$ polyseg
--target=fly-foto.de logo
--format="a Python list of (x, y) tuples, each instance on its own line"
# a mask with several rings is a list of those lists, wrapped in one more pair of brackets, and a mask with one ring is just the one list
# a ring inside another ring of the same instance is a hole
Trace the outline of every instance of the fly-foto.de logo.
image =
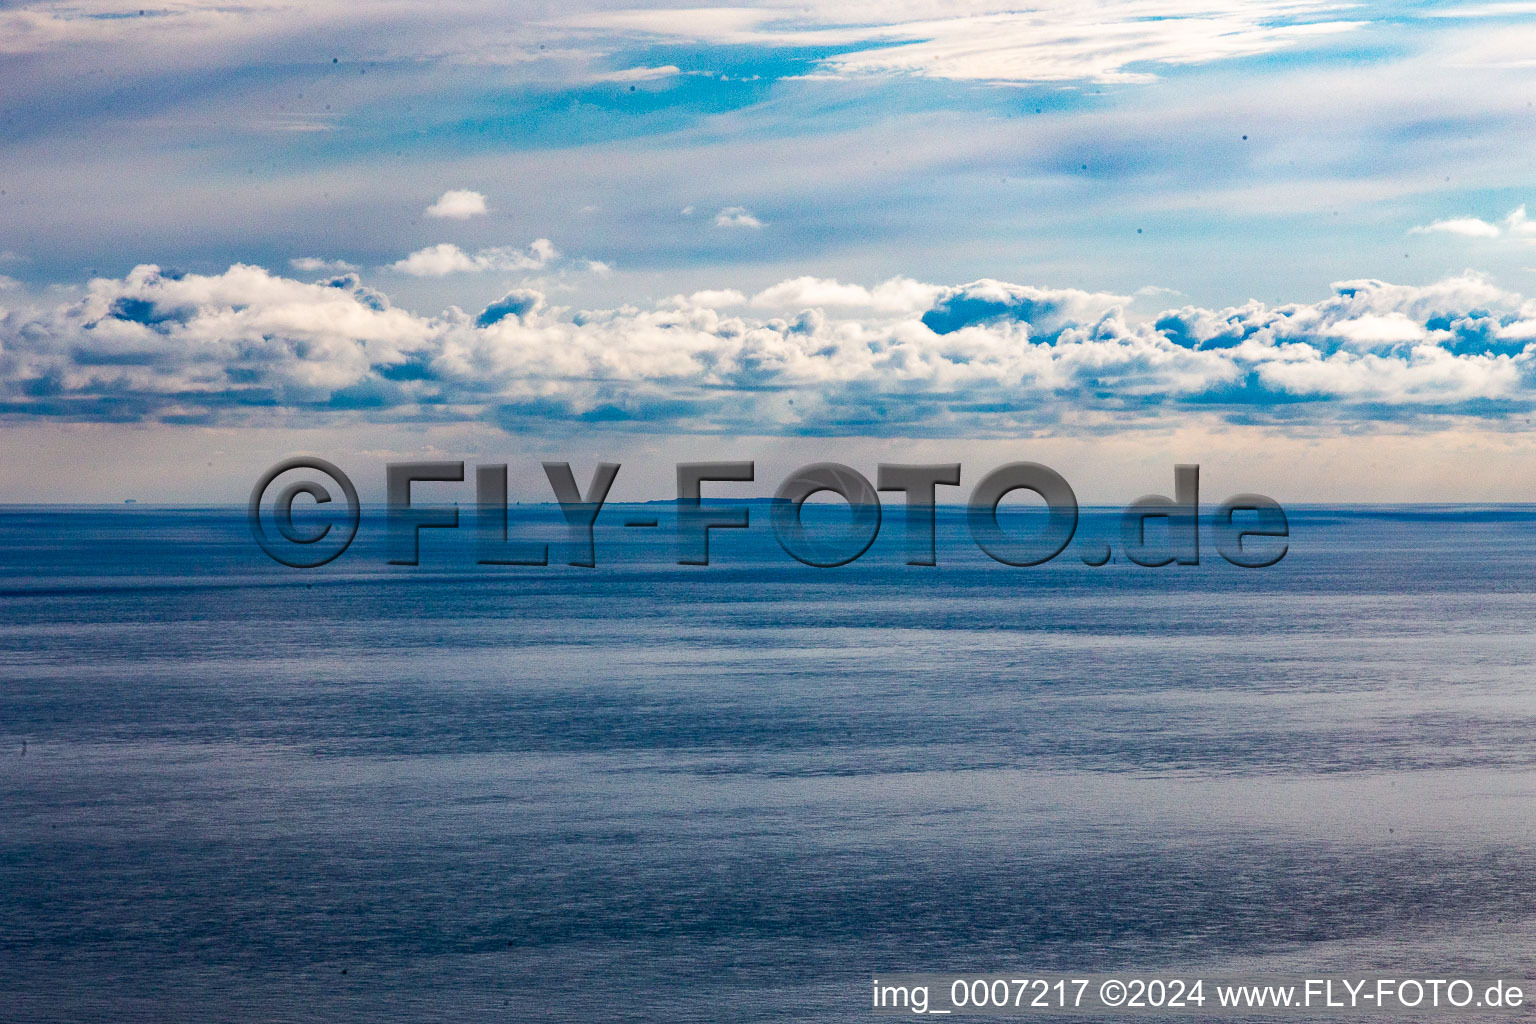
[[(824, 462), (798, 468), (781, 483), (765, 510), (775, 539), (786, 554), (806, 565), (829, 568), (853, 563), (873, 546), (885, 519), (880, 493), (899, 495), (906, 565), (936, 566), (940, 489), (960, 486), (961, 464), (878, 464), (875, 483), (848, 465)], [(1288, 552), (1289, 524), (1283, 508), (1270, 497), (1248, 493), (1231, 496), (1204, 518), (1201, 514), (1198, 465), (1176, 465), (1173, 497), (1157, 494), (1140, 497), (1118, 514), (1119, 550), (1129, 562), (1146, 567), (1199, 564), (1203, 532), (1226, 562), (1248, 569), (1276, 565)], [(357, 488), (345, 473), (323, 458), (297, 457), (277, 463), (258, 480), (249, 498), (248, 517), (254, 539), (271, 558), (289, 567), (314, 568), (338, 558), (354, 541), (362, 518)], [(1077, 497), (1066, 479), (1047, 465), (1015, 461), (991, 470), (973, 487), (963, 508), (964, 522), (976, 547), (999, 563), (1023, 567), (1047, 564), (1071, 547), (1081, 519)], [(750, 528), (753, 505), (708, 498), (706, 485), (754, 482), (753, 461), (677, 463), (674, 531), (679, 565), (709, 565), (712, 532)], [(459, 505), (419, 502), (412, 493), (415, 483), (465, 483), (464, 461), (387, 463), (384, 507), (387, 559), (393, 565), (419, 565), (421, 531), (461, 528)], [(475, 562), (492, 566), (541, 566), (550, 564), (549, 543), (515, 536), (509, 527), (507, 464), (480, 464), (474, 468), (473, 522)], [(567, 528), (571, 566), (596, 567), (595, 525), (622, 466), (600, 462), (584, 490), (567, 462), (544, 462), (542, 467)], [(835, 522), (807, 522), (808, 498), (837, 495), (847, 508)], [(1085, 565), (1102, 566), (1115, 558), (1110, 542), (1082, 539), (1073, 551)], [(295, 521), (295, 504), (310, 512), (336, 502), (335, 490), (346, 506), (328, 521)], [(1004, 508), (1003, 499), (1023, 490), (1044, 501), (1023, 514)], [(622, 526), (635, 529), (661, 528), (661, 516), (627, 515)]]

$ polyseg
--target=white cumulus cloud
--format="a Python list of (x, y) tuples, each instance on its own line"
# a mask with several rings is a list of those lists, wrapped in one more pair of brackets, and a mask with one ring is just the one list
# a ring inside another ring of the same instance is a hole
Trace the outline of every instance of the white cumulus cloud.
[(760, 228), (764, 226), (762, 222), (745, 208), (740, 206), (732, 206), (721, 209), (714, 218), (714, 226), (722, 228)]
[[(517, 288), (473, 315), (451, 308), (432, 317), (400, 309), (350, 274), (307, 283), (241, 264), (214, 275), (177, 275), (146, 264), (119, 279), (95, 279), (63, 303), (51, 292), (12, 291), (0, 313), (0, 418), (135, 419), (181, 423), (312, 422), (329, 419), (496, 421), (516, 431), (535, 421), (602, 423), (608, 428), (651, 432), (1015, 436), (1020, 432), (1165, 427), (1192, 413), (1304, 427), (1390, 421), (1500, 420), (1521, 423), (1536, 411), (1536, 302), (1470, 274), (1415, 287), (1373, 280), (1343, 281), (1318, 301), (1271, 306), (1255, 301), (1219, 309), (1190, 306), (1135, 317), (1126, 296), (987, 280), (945, 286), (898, 278), (871, 287), (806, 276), (765, 288), (749, 299), (738, 288), (700, 291), (646, 308), (563, 310), (534, 288)], [(481, 257), (456, 251), (431, 257), (455, 266)]]
[(497, 247), (485, 248), (471, 254), (452, 243), (441, 243), (423, 248), (390, 265), (392, 270), (418, 277), (440, 277), (458, 273), (524, 271), (538, 270), (547, 267), (559, 257), (558, 251), (548, 239), (539, 238), (522, 250), (509, 247)]
[(751, 301), (753, 307), (771, 309), (818, 307), (837, 307), (885, 312), (911, 312), (929, 308), (943, 288), (906, 278), (893, 278), (876, 286), (872, 289), (831, 279), (804, 276), (778, 283), (754, 295)]
[(1518, 237), (1536, 236), (1536, 222), (1529, 219), (1527, 215), (1525, 206), (1521, 205), (1506, 217), (1504, 223), (1506, 229), (1510, 235)]
[(486, 214), (488, 209), (486, 197), (478, 192), (465, 189), (447, 190), (433, 203), (426, 208), (425, 214), (430, 217), (459, 220), (464, 220)]
[(1501, 223), (1494, 223), (1475, 217), (1462, 217), (1439, 220), (1429, 224), (1412, 228), (1410, 233), (1419, 234), (1439, 232), (1477, 238), (1497, 238), (1507, 233), (1510, 237), (1527, 237), (1536, 235), (1536, 223), (1528, 219), (1525, 206), (1521, 205), (1504, 218)]
[(1412, 229), (1412, 233), (1418, 234), (1440, 232), (1470, 237), (1498, 237), (1501, 233), (1498, 226), (1477, 218), (1466, 217), (1440, 220), (1427, 225), (1419, 226)]

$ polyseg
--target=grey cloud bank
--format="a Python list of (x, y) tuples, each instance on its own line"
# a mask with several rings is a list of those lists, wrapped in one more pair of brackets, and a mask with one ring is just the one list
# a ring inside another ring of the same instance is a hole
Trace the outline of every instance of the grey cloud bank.
[(1165, 426), (1190, 412), (1299, 429), (1368, 423), (1520, 423), (1536, 404), (1536, 302), (1469, 274), (1418, 287), (1366, 280), (1341, 283), (1317, 302), (1135, 313), (1129, 296), (983, 280), (952, 287), (896, 278), (871, 288), (809, 277), (787, 280), (749, 297), (728, 289), (676, 296), (651, 308), (568, 309), (535, 288), (519, 288), (476, 314), (453, 307), (432, 317), (399, 308), (351, 274), (307, 282), (242, 264), (215, 275), (179, 275), (145, 264), (120, 279), (96, 279), (64, 302), (12, 291), (0, 297), (0, 414), (9, 419), (279, 425), (357, 422), (491, 422), (515, 431), (555, 422), (640, 432), (1001, 437), (1024, 430), (1087, 434)]

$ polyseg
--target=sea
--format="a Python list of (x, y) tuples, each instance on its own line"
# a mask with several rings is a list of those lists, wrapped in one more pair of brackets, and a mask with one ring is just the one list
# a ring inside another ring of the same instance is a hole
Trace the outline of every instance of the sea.
[[(1524, 978), (1536, 970), (1536, 508), (1521, 505), (1289, 507), (1288, 554), (1267, 569), (1230, 566), (1206, 540), (1199, 565), (1086, 564), (1073, 547), (1043, 566), (1005, 566), (979, 551), (959, 509), (938, 510), (937, 566), (907, 565), (901, 517), (888, 514), (875, 545), (853, 563), (822, 569), (789, 558), (758, 507), (748, 529), (712, 531), (709, 566), (679, 565), (672, 505), (604, 507), (595, 532), (595, 567), (574, 566), (558, 508), (516, 506), (509, 531), (550, 542), (549, 566), (478, 566), (464, 530), (422, 530), (418, 566), (389, 565), (381, 510), (366, 507), (354, 544), (327, 566), (299, 570), (273, 562), (252, 539), (244, 508), (0, 507), (0, 1021), (845, 1021), (871, 1018), (871, 980), (884, 974), (1454, 977), (1456, 971)], [(1088, 510), (1079, 533), (1114, 540), (1114, 510)], [(623, 525), (644, 512), (656, 528)]]

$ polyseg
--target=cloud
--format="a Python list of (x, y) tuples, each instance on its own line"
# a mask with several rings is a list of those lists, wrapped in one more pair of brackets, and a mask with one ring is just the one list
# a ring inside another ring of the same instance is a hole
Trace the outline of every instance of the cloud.
[(484, 248), (470, 255), (453, 243), (441, 243), (418, 250), (390, 265), (390, 269), (416, 277), (440, 277), (453, 274), (495, 271), (526, 271), (542, 269), (558, 259), (559, 253), (548, 239), (539, 238), (523, 250), (506, 247)]
[[(826, 74), (906, 74), (967, 80), (1020, 81), (1123, 81), (1150, 78), (1147, 66), (1193, 64), (1269, 53), (1319, 33), (1346, 31), (1362, 22), (1343, 20), (1353, 5), (1327, 0), (1255, 0), (1223, 7), (1180, 0), (1148, 0), (1118, 5), (1041, 0), (1022, 6), (1001, 0), (974, 0), (958, 6), (934, 0), (747, 6), (681, 6), (611, 11), (600, 4), (576, 3), (574, 13), (559, 21), (542, 21), (535, 32), (506, 21), (501, 5), (473, 0), (442, 10), (409, 5), (360, 10), (354, 5), (292, 0), (247, 0), (238, 5), (173, 0), (136, 17), (103, 0), (82, 0), (0, 10), (0, 53), (45, 53), (74, 47), (117, 48), (129, 57), (149, 51), (160, 64), (198, 62), (218, 67), (221, 53), (259, 51), (259, 42), (289, 38), (309, 46), (346, 40), (378, 59), (428, 63), (444, 59), (463, 64), (608, 63), (637, 35), (636, 61), (661, 42), (807, 50), (829, 54), (820, 64)], [(677, 72), (667, 65), (634, 67), (598, 73), (612, 81), (639, 81)]]
[(1505, 218), (1504, 224), (1506, 230), (1511, 236), (1520, 237), (1536, 236), (1536, 221), (1532, 221), (1527, 217), (1526, 208), (1523, 204)]
[(1393, 311), (1384, 315), (1368, 314), (1342, 322), (1334, 328), (1334, 336), (1350, 341), (1371, 345), (1387, 344), (1401, 342), (1415, 342), (1425, 339), (1427, 335), (1425, 327), (1415, 322), (1400, 312)]
[(361, 285), (353, 274), (310, 284), (276, 276), (259, 267), (237, 265), (220, 275), (174, 275), (145, 264), (121, 279), (92, 281), (78, 300), (54, 308), (0, 311), (0, 408), (8, 412), (82, 419), (214, 420), (230, 408), (275, 410), (338, 402), (350, 387), (371, 389), (434, 337), (433, 323), (392, 307), (384, 296)]
[(1133, 317), (1123, 296), (984, 280), (954, 287), (897, 279), (872, 288), (805, 276), (759, 291), (750, 308), (816, 296), (829, 301), (783, 315), (743, 316), (748, 300), (736, 289), (697, 292), (655, 306), (574, 311), (552, 306), (537, 288), (516, 288), (474, 316), (452, 308), (432, 317), (399, 309), (350, 274), (308, 284), (239, 264), (218, 275), (176, 275), (146, 264), (120, 279), (96, 279), (63, 305), (30, 295), (0, 311), (0, 417), (242, 424), (491, 419), (515, 431), (554, 421), (660, 433), (750, 433), (987, 437), (1164, 427), (1192, 414), (1304, 430), (1372, 422), (1434, 423), (1465, 419), (1520, 424), (1536, 410), (1536, 303), (1470, 274), (1416, 287), (1372, 280), (1343, 282), (1319, 302), (1210, 308), (1191, 306)]
[(1435, 10), (1424, 11), (1418, 16), (1430, 18), (1452, 18), (1459, 19), (1516, 17), (1536, 14), (1536, 3), (1528, 0), (1517, 0), (1510, 2), (1451, 6)]
[(1409, 233), (1416, 234), (1440, 232), (1468, 237), (1487, 238), (1496, 238), (1506, 234), (1512, 237), (1526, 237), (1536, 235), (1536, 223), (1528, 219), (1525, 206), (1521, 205), (1510, 213), (1499, 225), (1473, 217), (1465, 217), (1440, 220), (1427, 225), (1412, 228)]
[(754, 216), (746, 209), (740, 206), (730, 206), (720, 210), (714, 218), (714, 226), (722, 228), (762, 228), (764, 223)]
[(463, 189), (445, 191), (435, 202), (426, 208), (425, 214), (430, 217), (459, 220), (464, 220), (487, 214), (487, 201), (484, 195), (475, 191)]
[(339, 260), (328, 260), (316, 257), (296, 257), (289, 260), (290, 265), (296, 270), (308, 273), (319, 273), (338, 274), (356, 271), (357, 267), (345, 261)]
[(743, 305), (747, 300), (743, 293), (734, 289), (715, 289), (698, 291), (686, 296), (676, 296), (671, 300), (675, 305), (705, 308), (721, 308)]
[(453, 273), (470, 272), (485, 269), (459, 247), (451, 243), (439, 243), (416, 251), (391, 265), (392, 269), (414, 276), (423, 277), (445, 276)]
[(682, 73), (677, 66), (671, 65), (654, 67), (636, 67), (600, 74), (595, 78), (599, 81), (626, 82), (638, 82), (651, 81), (678, 76)]
[(1352, 5), (1265, 0), (1220, 8), (1174, 0), (1160, 0), (1115, 6), (1062, 0), (1040, 0), (1023, 8), (998, 0), (980, 0), (959, 7), (934, 0), (913, 0), (898, 5), (823, 3), (795, 7), (699, 7), (628, 10), (570, 17), (565, 23), (575, 28), (715, 45), (831, 50), (813, 77), (899, 75), (967, 81), (1140, 83), (1155, 78), (1150, 67), (1198, 64), (1270, 53), (1316, 37), (1355, 30), (1368, 22), (1340, 18)]
[[(775, 232), (707, 232), (718, 242), (751, 242), (712, 260), (782, 259), (809, 243), (795, 224), (837, 224), (813, 243), (846, 276), (961, 273), (965, 253), (1005, 235), (1030, 248), (1078, 238), (1057, 271), (1074, 282), (1134, 217), (1168, 261), (1209, 248), (1213, 238), (1259, 233), (1312, 256), (1313, 267), (1268, 267), (1255, 245), (1238, 244), (1221, 284), (1267, 295), (1328, 270), (1325, 210), (1411, 209), (1396, 231), (1463, 211), (1431, 205), (1450, 175), (1461, 195), (1516, 183), (1527, 90), (1519, 73), (1433, 77), (1450, 35), (1467, 27), (1390, 19), (1371, 34), (1382, 59), (1360, 62), (1337, 36), (1301, 57), (1216, 65), (1199, 74), (1176, 62), (1221, 61), (1227, 35), (1209, 50), (1193, 45), (1213, 20), (1256, 32), (1357, 15), (1334, 4), (1037, 3), (778, 5), (737, 15), (677, 2), (653, 28), (580, 29), (496, 16), (486, 4), (430, 6), (161, 5), (144, 18), (104, 18), (111, 6), (92, 0), (41, 8), (104, 37), (17, 62), (6, 75), (16, 150), (10, 245), (49, 252), (45, 274), (76, 274), (105, 250), (205, 268), (262, 252), (374, 256), (354, 262), (387, 263), (437, 239), (469, 248), (527, 237), (399, 233), (448, 187), (498, 190), (497, 212), (515, 206), (524, 223), (547, 224), (603, 195), (603, 214), (581, 223), (589, 251), (633, 267), (699, 259), (668, 229), (634, 230), (693, 202), (705, 227), (724, 204), (742, 204)], [(1002, 90), (910, 83), (893, 93), (872, 82), (813, 86), (768, 83), (807, 67), (850, 76), (1025, 75), (1061, 82), (1179, 70), (1165, 88)], [(734, 81), (660, 79), (677, 87), (637, 101), (624, 86), (592, 88), (593, 73), (645, 73), (672, 66), (730, 71)], [(265, 159), (271, 138), (249, 136), (251, 123), (279, 117), (323, 121), (337, 130), (294, 149), (279, 166)], [(710, 38), (746, 33), (741, 49), (656, 44), (689, 32)], [(882, 265), (869, 254), (928, 243), (927, 264)], [(1191, 256), (1172, 283), (1197, 294), (1210, 278)], [(968, 33), (983, 45), (957, 57), (932, 50)], [(220, 160), (200, 159), (210, 125), (223, 125)], [(1341, 129), (1329, 100), (1348, 93), (1357, 108)], [(797, 49), (805, 32), (841, 33), (837, 42)], [(1155, 42), (1170, 59), (1139, 63), (1136, 51)], [(155, 183), (180, 174), (179, 200)], [(1019, 69), (987, 71), (981, 60), (1020, 62)], [(901, 196), (911, 215), (890, 217), (891, 196)], [(950, 146), (911, 145), (948, 130)], [(765, 74), (759, 87), (734, 83), (746, 71)], [(518, 183), (515, 201), (487, 167)], [(1180, 231), (1158, 232), (1162, 215), (1180, 218)], [(223, 188), (229, 167), (239, 169), (241, 188)], [(228, 88), (195, 88), (214, 71)], [(905, 67), (858, 65), (899, 56)], [(1507, 206), (1471, 211), (1495, 221)], [(377, 250), (391, 232), (400, 251)]]
[(830, 279), (805, 276), (778, 283), (754, 295), (751, 302), (754, 307), (772, 309), (819, 307), (838, 307), (852, 309), (865, 309), (887, 313), (919, 311), (930, 307), (943, 289), (938, 286), (924, 284), (907, 278), (893, 278), (871, 289)]
[(1436, 221), (1428, 225), (1414, 227), (1410, 233), (1419, 234), (1440, 232), (1470, 237), (1497, 237), (1502, 233), (1497, 225), (1476, 218), (1464, 217)]
[(922, 318), (922, 323), (937, 334), (949, 334), (977, 324), (1028, 323), (1036, 337), (1054, 336), (1071, 324), (1098, 317), (1129, 303), (1132, 297), (1067, 289), (1045, 289), (985, 279), (959, 288), (942, 289)]
[(544, 307), (544, 298), (542, 294), (532, 289), (519, 289), (510, 292), (486, 307), (476, 319), (476, 326), (482, 328), (489, 327), (511, 317), (519, 318), (536, 312)]

